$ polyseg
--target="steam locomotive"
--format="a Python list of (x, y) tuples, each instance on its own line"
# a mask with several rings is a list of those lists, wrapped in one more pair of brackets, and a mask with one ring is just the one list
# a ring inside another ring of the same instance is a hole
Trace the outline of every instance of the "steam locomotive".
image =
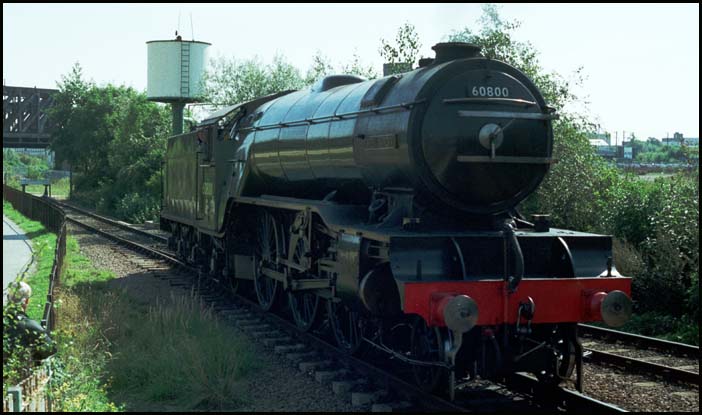
[(545, 382), (557, 384), (577, 371), (576, 380), (580, 386), (582, 350), (577, 333), (577, 322), (603, 321), (612, 326), (622, 325), (631, 314), (630, 279), (621, 276), (612, 265), (612, 237), (552, 228), (546, 215), (535, 215), (529, 222), (517, 212), (516, 205), (536, 189), (554, 162), (552, 122), (557, 116), (530, 79), (512, 66), (481, 56), (479, 47), (463, 43), (435, 44), (436, 58), (421, 60), (417, 70), (373, 80), (347, 75), (327, 76), (306, 90), (282, 92), (224, 108), (200, 123), (192, 132), (172, 137), (168, 143), (164, 174), (161, 228), (172, 233), (169, 242), (178, 255), (202, 267), (212, 279), (235, 291), (243, 281), (250, 284), (262, 309), (286, 301), (298, 329), (306, 332), (326, 317), (339, 347), (351, 354), (366, 348), (381, 350), (410, 366), (417, 384), (428, 390), (442, 388), (452, 396), (458, 383), (469, 378), (500, 378), (517, 371), (530, 371)]

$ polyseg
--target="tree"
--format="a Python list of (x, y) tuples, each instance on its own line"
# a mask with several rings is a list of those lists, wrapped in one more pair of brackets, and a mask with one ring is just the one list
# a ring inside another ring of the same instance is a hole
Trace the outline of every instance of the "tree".
[[(221, 57), (212, 61), (203, 79), (203, 87), (205, 102), (217, 107), (244, 102), (263, 96), (287, 90), (297, 90), (311, 85), (318, 80), (333, 73), (333, 67), (328, 58), (317, 51), (313, 58), (313, 62), (303, 78), (300, 71), (288, 62), (283, 55), (276, 55), (271, 64), (264, 64), (258, 57), (248, 60), (240, 61), (234, 58), (227, 58)], [(356, 75), (370, 79), (376, 78), (379, 74), (370, 66), (366, 66), (362, 63), (358, 54), (354, 52), (351, 61), (340, 67), (340, 73)]]
[(368, 79), (374, 79), (378, 77), (377, 71), (371, 66), (366, 66), (361, 62), (360, 57), (356, 51), (354, 51), (353, 56), (350, 62), (341, 66), (341, 72), (344, 74), (354, 75), (362, 77)]
[(145, 211), (152, 217), (158, 211), (160, 196), (160, 184), (158, 175), (166, 146), (166, 139), (170, 132), (170, 113), (164, 106), (148, 101), (145, 94), (124, 86), (107, 85), (102, 88), (83, 80), (81, 66), (76, 64), (68, 75), (62, 77), (50, 116), (57, 126), (53, 136), (52, 147), (61, 158), (69, 162), (75, 172), (82, 173), (74, 177), (76, 196), (107, 211), (126, 219), (145, 219)]
[(229, 59), (222, 57), (212, 60), (210, 65), (203, 78), (203, 95), (206, 102), (215, 106), (231, 105), (251, 100), (258, 97), (286, 90), (300, 89), (305, 85), (305, 81), (300, 74), (299, 70), (286, 61), (283, 55), (276, 55), (271, 64), (266, 65), (256, 57), (249, 60), (240, 61), (234, 58)]
[(57, 84), (59, 91), (54, 97), (54, 105), (48, 110), (48, 115), (55, 124), (51, 149), (55, 151), (57, 160), (70, 160), (74, 168), (86, 171), (88, 167), (86, 157), (82, 154), (88, 140), (85, 131), (81, 131), (77, 124), (79, 123), (76, 108), (85, 106), (88, 92), (92, 85), (83, 79), (82, 69), (79, 63), (75, 63), (69, 74), (61, 76), (61, 81)]
[[(484, 56), (506, 62), (519, 69), (531, 78), (544, 95), (548, 104), (556, 109), (560, 116), (554, 123), (554, 157), (559, 161), (551, 169), (537, 191), (527, 198), (520, 208), (527, 213), (550, 213), (555, 226), (615, 235), (613, 258), (616, 266), (635, 257), (640, 266), (633, 276), (632, 290), (638, 314), (652, 313), (648, 324), (641, 324), (635, 329), (649, 335), (675, 332), (674, 340), (699, 342), (699, 217), (699, 171), (695, 169), (690, 176), (684, 174), (651, 183), (623, 174), (595, 154), (587, 139), (587, 134), (592, 128), (586, 117), (581, 114), (568, 111), (565, 106), (578, 98), (570, 90), (571, 83), (558, 74), (545, 72), (539, 63), (537, 50), (530, 43), (517, 41), (513, 35), (520, 22), (502, 20), (495, 5), (486, 5), (477, 30), (466, 28), (448, 35), (448, 40), (474, 43), (481, 47)], [(632, 144), (641, 147), (650, 145), (634, 139)], [(575, 83), (581, 82), (579, 69), (575, 74)]]
[(306, 85), (310, 85), (314, 83), (318, 80), (333, 73), (333, 67), (329, 59), (325, 56), (318, 50), (312, 58), (313, 62), (306, 74), (304, 81)]
[[(570, 83), (559, 74), (546, 72), (539, 63), (537, 50), (531, 43), (518, 41), (514, 37), (514, 32), (521, 24), (517, 21), (507, 21), (501, 17), (495, 5), (484, 5), (477, 31), (467, 27), (449, 34), (448, 40), (454, 42), (467, 42), (480, 46), (482, 54), (489, 58), (503, 61), (522, 71), (532, 80), (542, 93), (548, 105), (554, 107), (561, 117), (554, 122), (554, 156), (558, 161), (551, 169), (541, 186), (521, 205), (527, 213), (551, 213), (555, 225), (582, 230), (590, 230), (598, 224), (596, 207), (592, 195), (597, 193), (611, 177), (610, 169), (594, 152), (588, 141), (586, 133), (592, 124), (584, 115), (566, 112), (565, 106), (578, 98), (570, 91)], [(576, 73), (575, 83), (581, 83), (580, 68)]]
[(164, 158), (167, 140), (171, 132), (171, 114), (167, 107), (148, 101), (145, 94), (130, 89), (126, 92), (128, 96), (119, 110), (119, 120), (116, 124), (114, 139), (108, 144), (108, 160), (109, 171), (102, 184), (104, 191), (103, 200), (109, 209), (119, 216), (136, 221), (141, 221), (157, 217), (161, 198), (161, 165)]
[(405, 23), (398, 29), (394, 46), (389, 43), (385, 39), (381, 39), (381, 45), (379, 52), (387, 65), (389, 63), (390, 73), (398, 73), (412, 70), (412, 65), (416, 62), (421, 44), (419, 40), (419, 36), (416, 31), (415, 26), (409, 23)]
[[(531, 43), (514, 40), (514, 32), (522, 24), (518, 21), (506, 21), (499, 14), (497, 6), (490, 4), (483, 6), (483, 14), (479, 20), (480, 24), (480, 30), (476, 32), (467, 27), (461, 30), (455, 31), (448, 36), (448, 40), (452, 42), (467, 42), (481, 46), (483, 55), (491, 59), (501, 60), (521, 70), (537, 85), (549, 104), (561, 111), (567, 103), (575, 101), (577, 97), (570, 91), (570, 82), (566, 81), (562, 76), (554, 72), (547, 73), (539, 63), (537, 50)], [(582, 67), (575, 72), (575, 84), (582, 83), (581, 73)], [(579, 120), (585, 125), (587, 120)]]

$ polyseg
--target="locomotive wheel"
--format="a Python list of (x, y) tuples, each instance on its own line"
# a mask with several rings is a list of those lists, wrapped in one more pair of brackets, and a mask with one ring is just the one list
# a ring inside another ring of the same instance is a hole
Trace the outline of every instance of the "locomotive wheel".
[[(299, 291), (295, 292), (291, 291), (288, 294), (288, 301), (293, 318), (299, 330), (303, 332), (309, 331), (315, 324), (317, 320), (320, 299), (314, 292), (306, 291)], [(297, 243), (291, 259), (293, 263), (298, 264), (305, 265), (308, 260), (305, 255), (308, 250), (308, 246), (304, 238), (300, 238)], [(288, 268), (292, 278), (309, 278), (309, 274), (300, 272), (291, 268)]]
[(231, 295), (236, 295), (238, 291), (240, 283), (240, 280), (236, 278), (233, 276), (226, 275), (223, 277), (227, 280), (226, 286), (229, 291)]
[(277, 264), (277, 259), (281, 251), (281, 245), (279, 235), (278, 226), (274, 217), (266, 211), (263, 215), (259, 216), (257, 226), (258, 235), (255, 248), (254, 287), (259, 304), (264, 311), (270, 310), (274, 304), (277, 296), (278, 288), (278, 281), (266, 276), (261, 272), (264, 266), (269, 267), (280, 268)]
[(178, 226), (177, 224), (173, 224), (169, 227), (171, 227), (171, 233), (169, 237), (168, 236), (167, 245), (168, 249), (169, 249), (176, 252), (178, 236)]
[[(412, 358), (417, 360), (426, 361), (440, 362), (444, 361), (444, 355), (443, 338), (438, 327), (428, 327), (423, 318), (416, 315), (412, 322), (411, 339), (410, 349)], [(434, 366), (428, 366), (412, 365), (412, 370), (415, 382), (421, 389), (427, 392), (432, 392), (438, 389), (444, 382), (448, 373), (443, 368)]]
[(339, 347), (346, 353), (352, 355), (359, 354), (362, 348), (363, 329), (361, 315), (357, 312), (350, 309), (347, 305), (329, 300), (327, 303), (327, 310), (332, 331)]
[(175, 248), (177, 256), (182, 259), (185, 260), (187, 256), (187, 242), (185, 239), (185, 231), (183, 225), (177, 225), (176, 230), (175, 237), (176, 239), (175, 244), (176, 248)]
[(288, 300), (294, 320), (299, 330), (303, 332), (309, 331), (315, 324), (317, 320), (319, 305), (319, 298), (316, 294), (308, 292), (296, 292), (298, 293), (288, 292)]
[(572, 339), (566, 336), (559, 335), (560, 331), (556, 331), (554, 340), (553, 338), (551, 344), (554, 354), (553, 359), (546, 363), (546, 368), (535, 375), (542, 382), (551, 385), (558, 385), (562, 380), (570, 378), (574, 370), (576, 357), (576, 347)]
[(209, 257), (209, 261), (208, 270), (211, 277), (214, 281), (220, 282), (224, 276), (224, 255), (213, 243)]

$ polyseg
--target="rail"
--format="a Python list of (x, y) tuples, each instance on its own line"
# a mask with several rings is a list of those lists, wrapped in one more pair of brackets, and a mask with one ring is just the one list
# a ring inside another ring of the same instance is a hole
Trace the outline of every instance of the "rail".
[(635, 344), (642, 347), (696, 357), (700, 357), (700, 353), (699, 346), (692, 345), (676, 342), (630, 333), (623, 332), (595, 326), (584, 324), (579, 324), (578, 326), (582, 334), (590, 335), (594, 338), (611, 340), (616, 341), (622, 341), (631, 344)]
[[(8, 200), (16, 209), (31, 219), (38, 220), (50, 230), (57, 232), (58, 237), (51, 277), (51, 282), (45, 310), (43, 323), (49, 328), (53, 329), (55, 322), (55, 317), (52, 313), (53, 295), (54, 288), (59, 281), (59, 277), (65, 251), (66, 217), (59, 205), (46, 199), (26, 194), (11, 188), (4, 186), (4, 199)], [(515, 376), (508, 383), (511, 388), (540, 397), (549, 396), (556, 399), (558, 408), (569, 410), (589, 410), (613, 412), (622, 410), (614, 406), (605, 404), (577, 393), (561, 389), (556, 392), (552, 389), (545, 391), (540, 391), (541, 387), (528, 377)], [(95, 229), (99, 233), (111, 239), (130, 245), (132, 248), (160, 259), (165, 260), (178, 267), (192, 271), (189, 266), (168, 255), (154, 250), (149, 247), (137, 244)], [(464, 408), (436, 397), (424, 401), (429, 408), (456, 411)], [(393, 384), (395, 390), (404, 390), (417, 398), (419, 392), (412, 387), (408, 387), (402, 380), (395, 379), (389, 377), (383, 380), (386, 385)], [(8, 400), (11, 405), (13, 400), (25, 393), (19, 392), (14, 395), (10, 395), (5, 399), (4, 408), (8, 411)], [(357, 367), (368, 366), (365, 362), (352, 360), (344, 363)], [(323, 344), (317, 338), (316, 345), (321, 349), (333, 350), (333, 345)], [(35, 385), (37, 381), (31, 379), (24, 379), (23, 384)], [(19, 404), (24, 408), (32, 408), (37, 402), (29, 404)], [(301, 334), (296, 335), (309, 341), (308, 334)], [(270, 315), (266, 318), (279, 320), (279, 317)], [(375, 372), (376, 377), (383, 377), (383, 373)], [(87, 228), (92, 228), (77, 221), (75, 222)], [(23, 387), (22, 383), (14, 389)], [(33, 393), (36, 393), (36, 384)], [(39, 389), (43, 388), (42, 384)]]
[[(581, 333), (595, 339), (611, 342), (619, 342), (637, 347), (637, 349), (648, 349), (678, 356), (684, 356), (699, 359), (700, 355), (698, 346), (675, 342), (629, 333), (608, 329), (590, 325), (580, 324), (579, 329)], [(629, 371), (653, 374), (669, 380), (695, 384), (699, 384), (701, 374), (680, 368), (666, 366), (641, 359), (600, 350), (587, 349), (585, 357), (591, 361), (611, 364), (625, 369)]]
[[(403, 399), (410, 401), (420, 402), (424, 411), (459, 412), (480, 410), (469, 402), (451, 402), (438, 396), (426, 393), (415, 386), (398, 377), (362, 360), (338, 352), (337, 348), (318, 336), (308, 333), (299, 332), (294, 324), (273, 313), (257, 312), (258, 304), (242, 296), (236, 296), (235, 304), (242, 305), (266, 321), (273, 324), (293, 338), (308, 344), (314, 350), (331, 354), (346, 368), (354, 368), (364, 373), (379, 385), (392, 391)], [(546, 409), (574, 411), (603, 412), (623, 412), (621, 408), (597, 400), (567, 389), (545, 387), (529, 375), (518, 375), (508, 381), (509, 386), (520, 393), (538, 397)], [(166, 261), (176, 268), (190, 275), (199, 275), (195, 278), (198, 289), (208, 290), (201, 286), (199, 271), (178, 259), (152, 248), (115, 235), (69, 217), (67, 220), (130, 249), (158, 260)], [(227, 310), (232, 304), (228, 303), (229, 307), (213, 303), (214, 308)], [(210, 298), (216, 298), (215, 294), (209, 293)]]
[(65, 202), (55, 201), (56, 204), (63, 208), (73, 210), (82, 214), (116, 227), (152, 239), (157, 242), (166, 244), (168, 242), (168, 238), (154, 234), (153, 233), (141, 230), (129, 225), (104, 216), (99, 215), (90, 211)]

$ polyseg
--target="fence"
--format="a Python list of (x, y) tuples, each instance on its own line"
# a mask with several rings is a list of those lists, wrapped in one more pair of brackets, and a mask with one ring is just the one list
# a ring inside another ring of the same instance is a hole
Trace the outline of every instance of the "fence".
[[(3, 184), (3, 199), (8, 201), (13, 207), (29, 219), (41, 222), (44, 227), (57, 235), (57, 240), (52, 268), (49, 278), (49, 288), (42, 318), (42, 325), (51, 332), (56, 326), (56, 316), (54, 306), (54, 289), (60, 282), (60, 276), (66, 251), (66, 232), (65, 215), (61, 208), (48, 199), (37, 197), (17, 190)], [(8, 396), (4, 397), (3, 412), (38, 411), (50, 411), (50, 401), (47, 395), (46, 386), (51, 377), (49, 358), (44, 364), (16, 386), (10, 388)]]

